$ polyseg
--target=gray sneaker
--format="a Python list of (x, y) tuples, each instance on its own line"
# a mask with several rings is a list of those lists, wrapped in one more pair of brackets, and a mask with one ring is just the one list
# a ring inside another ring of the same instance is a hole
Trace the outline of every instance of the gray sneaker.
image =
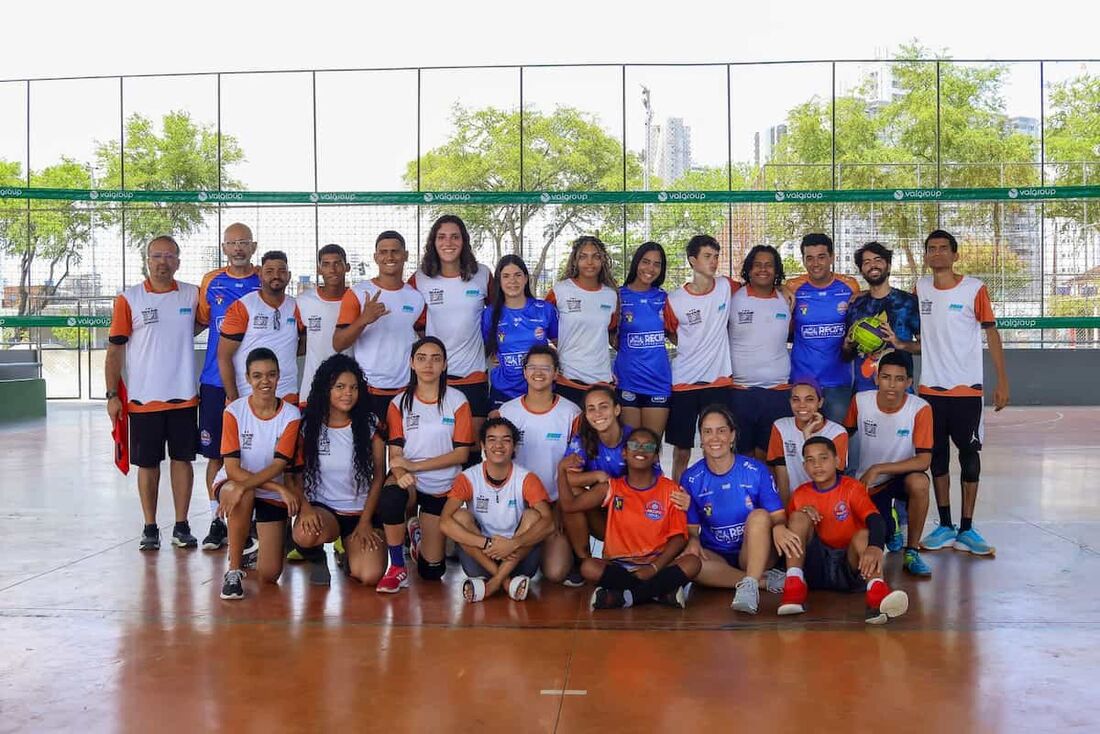
[(774, 568), (766, 571), (764, 575), (764, 579), (766, 588), (769, 593), (777, 594), (781, 594), (784, 590), (786, 578), (786, 573), (780, 569)]
[(756, 614), (759, 606), (759, 596), (758, 579), (747, 576), (738, 582), (735, 588), (735, 596), (731, 606), (733, 610), (749, 614)]

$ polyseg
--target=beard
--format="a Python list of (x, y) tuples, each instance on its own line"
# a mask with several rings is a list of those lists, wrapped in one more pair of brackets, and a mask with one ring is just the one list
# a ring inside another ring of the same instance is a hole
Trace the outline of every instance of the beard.
[(890, 269), (886, 268), (877, 276), (873, 276), (865, 274), (863, 276), (866, 282), (871, 286), (879, 286), (886, 282), (890, 276)]

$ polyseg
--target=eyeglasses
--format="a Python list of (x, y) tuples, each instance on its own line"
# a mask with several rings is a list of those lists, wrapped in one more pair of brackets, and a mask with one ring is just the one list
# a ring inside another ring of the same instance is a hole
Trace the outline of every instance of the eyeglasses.
[(647, 453), (655, 453), (658, 448), (656, 442), (644, 442), (628, 440), (626, 444), (628, 450), (633, 451)]
[(246, 247), (251, 246), (257, 244), (255, 240), (236, 240), (232, 241), (226, 241), (221, 244), (228, 247), (238, 246), (242, 246)]

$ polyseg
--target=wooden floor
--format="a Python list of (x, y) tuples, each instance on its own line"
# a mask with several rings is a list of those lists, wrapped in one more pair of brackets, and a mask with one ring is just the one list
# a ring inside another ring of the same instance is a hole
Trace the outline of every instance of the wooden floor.
[[(760, 615), (749, 617), (729, 611), (730, 594), (696, 589), (686, 611), (653, 608), (593, 613), (586, 607), (591, 590), (542, 585), (525, 604), (499, 598), (471, 607), (460, 601), (460, 569), (450, 565), (443, 585), (420, 583), (392, 598), (336, 577), (328, 590), (308, 586), (305, 569), (290, 566), (278, 588), (247, 587), (250, 596), (238, 603), (218, 599), (224, 554), (174, 550), (166, 541), (159, 553), (139, 554), (140, 515), (134, 484), (114, 471), (103, 406), (51, 403), (49, 419), (0, 428), (0, 731), (206, 731), (675, 732), (710, 731), (981, 732), (1100, 731), (1100, 591), (1100, 412), (1083, 408), (1013, 409), (988, 417), (978, 528), (999, 550), (994, 561), (947, 551), (927, 555), (934, 577), (919, 583), (902, 575), (898, 555), (888, 556), (888, 580), (911, 593), (910, 614), (881, 629), (865, 627), (861, 597), (812, 592), (809, 613), (794, 620), (775, 616), (777, 597), (765, 595)], [(200, 538), (210, 520), (203, 492), (193, 504), (193, 529)], [(171, 529), (167, 487), (162, 490), (161, 527)]]

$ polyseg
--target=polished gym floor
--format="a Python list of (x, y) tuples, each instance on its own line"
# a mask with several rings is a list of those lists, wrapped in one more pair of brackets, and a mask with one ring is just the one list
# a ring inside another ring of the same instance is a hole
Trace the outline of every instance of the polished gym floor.
[[(224, 554), (174, 550), (167, 541), (173, 519), (165, 475), (161, 495), (162, 550), (144, 555), (136, 549), (141, 522), (134, 477), (124, 478), (113, 468), (107, 418), (102, 405), (52, 402), (48, 419), (0, 427), (0, 732), (202, 731), (676, 732), (713, 731), (975, 732), (1100, 731), (1100, 699), (1095, 693), (1100, 657), (1100, 411), (1081, 408), (1012, 408), (988, 416), (978, 528), (999, 549), (996, 559), (975, 558), (950, 550), (926, 555), (935, 576), (920, 582), (903, 576), (898, 555), (888, 556), (888, 581), (910, 592), (910, 613), (882, 628), (866, 628), (862, 596), (811, 592), (809, 613), (794, 619), (775, 616), (778, 597), (765, 594), (758, 616), (737, 615), (728, 608), (732, 593), (695, 589), (686, 611), (650, 607), (594, 613), (587, 608), (591, 590), (539, 585), (525, 604), (499, 597), (474, 606), (462, 602), (458, 567), (451, 566), (442, 585), (419, 584), (392, 598), (335, 575), (331, 588), (309, 587), (306, 568), (289, 565), (278, 588), (259, 589), (250, 577), (243, 602), (219, 599)], [(204, 491), (193, 502), (192, 527), (201, 538), (210, 520)]]

